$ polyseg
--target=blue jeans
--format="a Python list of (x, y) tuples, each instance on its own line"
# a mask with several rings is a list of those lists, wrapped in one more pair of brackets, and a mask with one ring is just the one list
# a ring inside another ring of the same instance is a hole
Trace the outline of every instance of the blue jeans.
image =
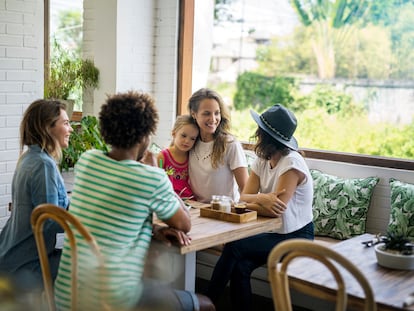
[(251, 274), (255, 269), (267, 263), (267, 258), (274, 246), (280, 242), (288, 239), (297, 238), (314, 239), (314, 227), (312, 222), (298, 230), (289, 234), (267, 233), (257, 235), (226, 244), (220, 257), (214, 269), (206, 294), (216, 305), (229, 280), (230, 282), (230, 295), (232, 306), (234, 310), (253, 310), (252, 301), (252, 297), (250, 280)]

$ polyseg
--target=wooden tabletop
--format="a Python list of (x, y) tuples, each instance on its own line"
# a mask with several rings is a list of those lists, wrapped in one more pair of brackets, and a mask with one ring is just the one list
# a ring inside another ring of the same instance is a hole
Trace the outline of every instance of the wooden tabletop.
[(261, 233), (267, 232), (281, 227), (281, 219), (277, 218), (259, 217), (255, 220), (243, 223), (235, 223), (219, 220), (204, 217), (200, 217), (200, 210), (197, 208), (191, 208), (190, 210), (192, 227), (189, 235), (192, 239), (190, 246), (182, 246), (178, 247), (181, 254), (185, 254), (196, 251), (201, 250), (221, 244), (241, 239)]
[[(378, 265), (375, 253), (374, 247), (366, 247), (360, 242), (371, 240), (374, 236), (370, 234), (366, 234), (350, 239), (349, 239), (333, 245), (332, 248), (347, 258), (359, 268), (367, 278), (373, 290), (378, 310), (414, 310), (414, 306), (404, 309), (403, 304), (404, 299), (414, 292), (414, 270), (398, 270), (385, 268)], [(315, 291), (315, 295), (318, 296), (317, 290), (324, 294), (333, 295), (335, 292), (335, 285), (336, 283), (328, 271), (319, 263), (310, 259), (303, 258), (293, 261), (288, 271), (292, 287), (299, 289), (300, 286), (305, 284), (314, 286)], [(354, 281), (350, 275), (345, 275), (344, 277), (349, 295), (348, 299), (350, 305), (359, 308), (363, 305), (364, 293), (358, 284)]]

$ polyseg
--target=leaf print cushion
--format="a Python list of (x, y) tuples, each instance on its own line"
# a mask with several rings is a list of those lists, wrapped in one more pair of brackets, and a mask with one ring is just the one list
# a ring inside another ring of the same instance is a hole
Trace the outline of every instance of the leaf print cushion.
[(390, 178), (389, 182), (391, 190), (391, 206), (390, 221), (388, 227), (388, 231), (392, 231), (397, 233), (406, 235), (410, 237), (414, 237), (414, 185), (400, 181), (394, 178)]
[(365, 229), (368, 210), (373, 190), (379, 180), (379, 177), (356, 178), (346, 179), (327, 174), (317, 170), (310, 169), (313, 180), (314, 193), (313, 202), (313, 218), (315, 230), (315, 235), (326, 236), (338, 239), (346, 239), (356, 235), (365, 233)]

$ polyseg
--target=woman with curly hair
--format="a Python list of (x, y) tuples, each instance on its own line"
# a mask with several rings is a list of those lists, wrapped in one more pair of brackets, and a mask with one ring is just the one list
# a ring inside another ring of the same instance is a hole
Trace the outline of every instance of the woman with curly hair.
[[(143, 163), (146, 155), (151, 135), (155, 133), (158, 120), (158, 115), (153, 98), (145, 93), (130, 91), (110, 96), (102, 107), (99, 115), (100, 131), (105, 142), (112, 147), (108, 153), (97, 150), (91, 150), (82, 154), (75, 168), (75, 180), (70, 210), (87, 228), (95, 238), (104, 258), (102, 266), (92, 260), (93, 257), (84, 238), (78, 239), (78, 248), (82, 250), (79, 254), (79, 269), (78, 274), (79, 294), (78, 301), (80, 310), (126, 310), (136, 309), (155, 310), (193, 310), (200, 304), (200, 310), (214, 310), (214, 306), (206, 297), (185, 291), (174, 291), (158, 286), (154, 287), (143, 280), (144, 267), (152, 236), (172, 236), (183, 245), (189, 245), (190, 239), (186, 234), (191, 228), (190, 217), (184, 204), (174, 191), (168, 177), (162, 169)], [(67, 289), (71, 281), (71, 269), (70, 244), (65, 239), (61, 263), (55, 285), (55, 293), (58, 310), (70, 310), (71, 302), (71, 294)], [(153, 227), (152, 220), (153, 212), (170, 227)]]
[(230, 115), (226, 108), (222, 99), (218, 93), (208, 88), (202, 88), (194, 93), (189, 100), (188, 107), (191, 115), (197, 123), (200, 131), (198, 140), (190, 153), (189, 166), (190, 184), (198, 201), (207, 202), (211, 200), (212, 195), (225, 195), (231, 197), (234, 201), (238, 201), (241, 192), (248, 178), (247, 164), (243, 149), (240, 143), (230, 133)]

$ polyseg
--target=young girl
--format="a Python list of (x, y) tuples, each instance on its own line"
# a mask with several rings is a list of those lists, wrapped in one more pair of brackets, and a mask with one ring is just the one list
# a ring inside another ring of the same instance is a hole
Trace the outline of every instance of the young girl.
[(172, 132), (173, 139), (170, 146), (159, 153), (157, 159), (159, 166), (165, 170), (171, 181), (175, 192), (182, 198), (193, 198), (193, 193), (189, 184), (188, 163), (189, 153), (198, 137), (199, 130), (190, 115), (177, 116)]

